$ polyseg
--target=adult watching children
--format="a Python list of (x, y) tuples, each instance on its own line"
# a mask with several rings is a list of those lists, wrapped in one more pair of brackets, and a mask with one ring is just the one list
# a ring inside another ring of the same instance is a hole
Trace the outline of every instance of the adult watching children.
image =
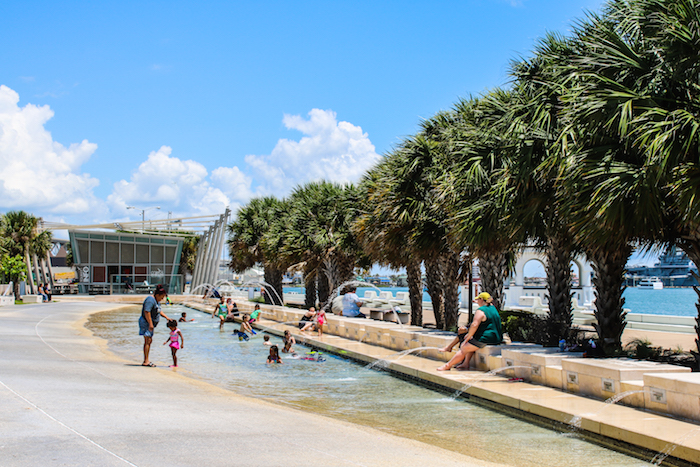
[(143, 302), (142, 311), (139, 321), (139, 335), (144, 336), (144, 344), (143, 348), (144, 356), (144, 360), (141, 366), (154, 367), (157, 366), (149, 360), (150, 349), (155, 328), (157, 325), (161, 316), (168, 322), (170, 318), (161, 311), (160, 303), (167, 295), (165, 288), (162, 284), (157, 285), (153, 294), (148, 296)]
[(344, 295), (342, 300), (343, 308), (342, 315), (349, 317), (355, 317), (366, 318), (366, 315), (360, 312), (360, 308), (363, 304), (356, 293), (356, 287), (350, 287)]
[[(459, 350), (450, 361), (436, 370), (441, 371), (447, 371), (454, 367), (460, 370), (468, 370), (471, 358), (477, 350), (484, 347), (489, 344), (494, 345), (500, 344), (502, 340), (502, 333), (500, 316), (496, 308), (491, 304), (492, 300), (490, 294), (483, 292), (476, 297), (475, 301), (479, 306), (475, 313), (467, 334)], [(461, 362), (460, 366), (454, 366)]]

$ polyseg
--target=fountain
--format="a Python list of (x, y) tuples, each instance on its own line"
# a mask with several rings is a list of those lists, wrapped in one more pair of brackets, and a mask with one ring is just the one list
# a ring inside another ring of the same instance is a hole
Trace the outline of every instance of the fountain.
[(464, 385), (462, 388), (457, 391), (450, 397), (452, 400), (456, 400), (461, 394), (474, 385), (483, 381), (490, 376), (494, 376), (501, 372), (518, 368), (532, 368), (529, 366), (507, 366), (492, 370), (484, 374), (480, 377), (473, 381)]
[[(362, 281), (352, 280), (343, 283), (337, 287), (329, 297), (327, 303), (323, 306), (324, 311), (328, 312), (331, 306), (333, 301), (339, 294), (341, 289), (348, 286), (357, 287), (361, 286), (373, 288), (381, 294), (382, 290), (373, 284)], [(390, 307), (393, 313), (399, 326), (403, 328), (400, 318), (394, 307)]]
[[(387, 368), (390, 363), (396, 362), (400, 359), (412, 353), (416, 353), (431, 349), (438, 350), (440, 349), (438, 347), (428, 346), (423, 346), (425, 347), (420, 347), (406, 350), (392, 354), (382, 359), (377, 360), (374, 362), (364, 367), (364, 369), (369, 370), (374, 368), (378, 366), (383, 368)], [(396, 355), (398, 357), (394, 360), (389, 360)]]
[[(279, 306), (284, 306), (284, 302), (283, 300), (273, 286), (268, 283), (264, 281), (257, 280), (255, 281), (248, 281), (241, 285), (243, 286), (250, 285), (264, 286), (268, 288), (267, 290), (271, 290), (272, 291), (279, 302)], [(275, 303), (272, 304), (275, 305)]]
[(650, 461), (652, 465), (656, 466), (660, 466), (663, 461), (683, 442), (695, 436), (700, 430), (700, 426), (683, 435), (667, 446), (660, 452)]
[[(608, 405), (613, 405), (630, 395), (636, 394), (645, 392), (643, 388), (642, 390), (632, 390), (623, 392), (609, 398), (604, 402), (606, 404), (602, 408), (595, 412), (591, 414), (585, 414), (592, 417), (597, 415), (607, 408)], [(582, 415), (576, 415), (567, 423), (572, 427), (576, 429), (580, 429), (582, 422)]]

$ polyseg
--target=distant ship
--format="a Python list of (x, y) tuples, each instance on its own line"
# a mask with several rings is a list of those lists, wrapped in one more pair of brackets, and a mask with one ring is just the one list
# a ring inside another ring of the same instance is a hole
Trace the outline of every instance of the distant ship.
[(684, 287), (697, 286), (698, 282), (692, 273), (698, 274), (698, 268), (692, 263), (687, 255), (681, 249), (674, 247), (669, 247), (659, 256), (659, 260), (652, 266), (632, 266), (627, 268), (627, 272), (625, 277), (627, 286), (635, 287), (641, 284), (643, 289), (648, 284), (655, 282), (661, 282), (664, 287)]

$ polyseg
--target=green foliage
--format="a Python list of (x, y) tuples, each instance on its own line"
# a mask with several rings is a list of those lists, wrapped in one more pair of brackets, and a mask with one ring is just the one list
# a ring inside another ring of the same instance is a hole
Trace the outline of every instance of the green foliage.
[(0, 273), (6, 278), (14, 282), (25, 280), (27, 271), (24, 259), (19, 255), (12, 256), (8, 255), (4, 255), (0, 262)]
[(649, 340), (641, 338), (637, 338), (627, 344), (624, 349), (627, 355), (630, 357), (638, 359), (656, 359), (662, 354), (662, 347), (654, 347)]
[(517, 342), (530, 342), (540, 344), (546, 343), (547, 337), (545, 319), (534, 314), (523, 312), (501, 312), (503, 333), (507, 333), (511, 340)]

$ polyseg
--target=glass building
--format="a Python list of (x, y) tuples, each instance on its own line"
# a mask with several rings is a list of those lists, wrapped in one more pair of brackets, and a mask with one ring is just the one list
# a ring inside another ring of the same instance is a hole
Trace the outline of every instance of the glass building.
[(78, 275), (79, 292), (91, 294), (116, 293), (151, 293), (157, 284), (167, 284), (170, 293), (177, 294), (182, 293), (184, 283), (179, 268), (184, 238), (174, 236), (134, 234), (74, 230), (69, 233), (74, 262)]

